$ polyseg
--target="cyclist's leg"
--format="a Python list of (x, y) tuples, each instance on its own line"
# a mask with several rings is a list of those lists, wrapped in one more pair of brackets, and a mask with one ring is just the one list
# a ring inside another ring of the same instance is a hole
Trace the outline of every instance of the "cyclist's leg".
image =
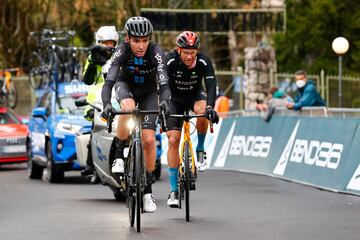
[[(206, 167), (206, 162), (204, 161), (205, 155), (205, 150), (204, 146), (208, 125), (208, 120), (205, 118), (197, 118), (196, 125), (198, 136), (198, 143), (196, 148), (197, 156), (197, 160), (199, 164), (199, 170), (203, 171)], [(206, 104), (206, 96), (205, 94), (202, 90), (197, 97), (197, 98), (194, 104), (194, 110), (195, 114), (205, 114)]]
[[(156, 204), (152, 193), (153, 173), (155, 169), (156, 153), (155, 134), (156, 126), (157, 114), (147, 114), (142, 116), (142, 140), (144, 156), (145, 165), (147, 177), (147, 182), (146, 186), (144, 190), (144, 212), (154, 212), (156, 209)], [(139, 100), (139, 108), (142, 110), (153, 110), (158, 109), (158, 103), (157, 94), (155, 91), (144, 94)]]
[[(179, 147), (181, 135), (182, 124), (182, 120), (177, 118), (170, 118), (166, 120), (168, 129), (167, 133), (168, 141), (168, 152), (167, 154), (169, 173), (170, 192), (167, 203), (171, 207), (179, 207), (178, 191), (179, 193), (178, 184), (179, 161), (180, 163), (179, 154)], [(184, 106), (171, 100), (170, 101), (169, 105), (171, 114), (184, 114)]]
[[(124, 172), (124, 148), (128, 145), (129, 130), (126, 125), (127, 122), (130, 117), (129, 115), (119, 115), (118, 123), (116, 131), (117, 131), (116, 144), (116, 148), (115, 159), (112, 165), (112, 172), (115, 173), (120, 173), (120, 174)], [(116, 83), (116, 97), (120, 105), (121, 111), (132, 111), (135, 107), (135, 101), (129, 87), (127, 83), (121, 81)]]
[[(204, 151), (204, 143), (207, 130), (208, 126), (208, 120), (205, 118), (197, 118), (196, 125), (197, 130), (198, 134), (198, 144), (196, 150), (197, 151)], [(196, 98), (193, 108), (195, 114), (205, 114), (206, 106), (206, 97), (205, 92), (201, 91)]]

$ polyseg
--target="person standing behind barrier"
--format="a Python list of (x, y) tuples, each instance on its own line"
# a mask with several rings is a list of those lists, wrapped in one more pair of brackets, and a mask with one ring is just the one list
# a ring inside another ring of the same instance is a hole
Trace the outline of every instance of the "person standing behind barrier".
[(290, 109), (299, 110), (303, 107), (312, 106), (326, 106), (325, 100), (321, 98), (319, 94), (316, 89), (315, 84), (312, 80), (308, 80), (306, 71), (302, 70), (298, 70), (295, 74), (296, 85), (298, 90), (298, 95), (295, 96), (294, 102), (290, 102), (286, 104), (287, 108)]
[[(166, 63), (168, 67), (169, 85), (171, 92), (171, 96), (169, 105), (171, 114), (183, 114), (187, 110), (192, 110), (197, 114), (206, 114), (212, 123), (218, 123), (219, 118), (214, 108), (216, 96), (216, 79), (213, 66), (211, 60), (205, 55), (199, 51), (200, 45), (200, 39), (196, 33), (189, 31), (184, 31), (178, 35), (176, 42), (177, 46), (175, 50), (166, 55)], [(167, 152), (169, 170), (170, 192), (167, 204), (171, 207), (179, 207), (178, 190), (178, 169), (180, 161), (179, 156), (179, 146), (183, 122), (181, 119), (171, 117), (167, 119), (167, 125), (168, 129), (167, 134), (169, 145), (168, 154)], [(208, 126), (208, 119), (204, 118), (198, 118), (196, 122), (196, 127), (198, 134), (198, 143), (196, 149), (197, 161), (199, 170), (203, 171), (206, 167), (204, 143)], [(203, 79), (205, 79), (206, 93), (202, 86)]]
[[(95, 34), (96, 45), (90, 48), (90, 53), (87, 59), (83, 73), (83, 79), (82, 79), (85, 84), (90, 85), (88, 93), (86, 98), (87, 102), (91, 103), (96, 102), (101, 102), (101, 95), (102, 87), (104, 84), (104, 79), (105, 79), (110, 66), (110, 58), (118, 42), (119, 36), (116, 30), (115, 26), (101, 26)], [(99, 181), (96, 171), (95, 171), (91, 153), (91, 140), (87, 147), (88, 149), (87, 166), (81, 173), (83, 176), (92, 175), (90, 182), (93, 184), (98, 183)], [(92, 107), (87, 107), (85, 110), (85, 118), (90, 121), (93, 121), (94, 111)]]

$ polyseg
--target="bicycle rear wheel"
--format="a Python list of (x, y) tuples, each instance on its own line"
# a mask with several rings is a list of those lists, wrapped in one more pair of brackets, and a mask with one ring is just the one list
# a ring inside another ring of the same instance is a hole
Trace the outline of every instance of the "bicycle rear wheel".
[(191, 179), (190, 174), (191, 169), (190, 168), (190, 150), (189, 143), (185, 141), (184, 146), (183, 160), (184, 166), (184, 189), (185, 201), (186, 221), (189, 221), (190, 219), (190, 183)]
[(7, 95), (7, 103), (10, 108), (14, 109), (17, 105), (17, 94), (14, 83), (13, 82), (12, 80), (10, 83), (10, 84)]
[(135, 169), (136, 175), (135, 176), (136, 182), (136, 224), (137, 232), (140, 232), (141, 224), (141, 218), (142, 198), (142, 171), (143, 173), (142, 164), (142, 150), (140, 142), (135, 142), (135, 150), (134, 148), (135, 154)]
[(30, 60), (30, 64), (28, 76), (29, 76), (29, 83), (32, 88), (35, 89), (35, 90), (40, 88), (47, 75), (48, 71), (46, 65), (42, 59), (37, 53), (33, 53)]

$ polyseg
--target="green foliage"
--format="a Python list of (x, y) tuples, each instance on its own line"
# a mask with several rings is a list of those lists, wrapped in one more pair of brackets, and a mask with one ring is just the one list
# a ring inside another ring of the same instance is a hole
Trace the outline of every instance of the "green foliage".
[(337, 73), (337, 56), (333, 51), (331, 46), (334, 39), (339, 36), (343, 36), (347, 38), (350, 44), (349, 50), (344, 57), (344, 72), (351, 73), (360, 73), (360, 37), (357, 33), (360, 27), (360, 4), (352, 0), (333, 1), (319, 0), (287, 0), (287, 28), (285, 34), (278, 34), (274, 37), (279, 71), (294, 71), (301, 68), (306, 69), (310, 72), (319, 72), (322, 68), (328, 73)]

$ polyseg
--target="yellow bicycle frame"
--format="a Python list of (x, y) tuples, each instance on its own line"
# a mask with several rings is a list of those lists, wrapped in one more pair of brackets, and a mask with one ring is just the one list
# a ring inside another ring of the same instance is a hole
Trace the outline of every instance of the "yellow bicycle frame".
[(181, 145), (180, 158), (180, 165), (179, 170), (180, 174), (183, 174), (182, 169), (182, 165), (184, 154), (184, 150), (185, 142), (188, 142), (190, 150), (191, 160), (191, 172), (193, 177), (195, 173), (195, 161), (193, 149), (191, 140), (190, 135), (190, 121), (184, 121), (183, 132), (183, 137)]
[(1, 77), (5, 76), (4, 77), (6, 88), (9, 92), (10, 90), (11, 78), (12, 76), (11, 71), (16, 72), (17, 75), (19, 71), (19, 68), (10, 68), (12, 69), (8, 69), (0, 70), (0, 77)]
[(0, 77), (3, 77), (4, 74), (5, 85), (7, 90), (11, 89), (10, 88), (10, 80), (12, 75), (11, 74), (9, 71), (1, 71), (0, 73)]

